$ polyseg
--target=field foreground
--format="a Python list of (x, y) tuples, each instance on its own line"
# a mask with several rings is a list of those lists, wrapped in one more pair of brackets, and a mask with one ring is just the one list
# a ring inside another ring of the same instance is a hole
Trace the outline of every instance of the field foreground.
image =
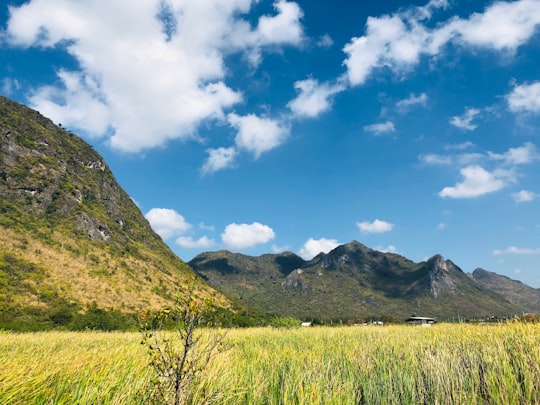
[[(196, 382), (193, 403), (240, 404), (517, 404), (540, 404), (540, 324), (515, 324), (471, 325), (440, 324), (430, 328), (408, 326), (309, 328), (285, 330), (265, 328), (227, 330), (227, 340), (231, 348), (215, 357)], [(148, 366), (149, 357), (138, 333), (56, 332), (17, 334), (0, 332), (0, 404), (140, 404), (148, 402), (148, 385), (152, 378), (152, 371)]]

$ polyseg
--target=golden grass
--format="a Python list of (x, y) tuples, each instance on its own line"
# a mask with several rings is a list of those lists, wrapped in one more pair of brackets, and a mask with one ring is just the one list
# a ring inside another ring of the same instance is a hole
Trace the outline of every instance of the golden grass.
[[(286, 330), (263, 328), (226, 331), (231, 349), (218, 355), (196, 381), (193, 393), (195, 403), (242, 404), (502, 404), (540, 404), (540, 325), (516, 323), (484, 326), (440, 324), (430, 328), (408, 326), (313, 328)], [(49, 332), (33, 334), (0, 333), (0, 404), (144, 404), (148, 398), (146, 389), (151, 378), (146, 347), (140, 344), (141, 336), (136, 333), (96, 333)]]
[[(157, 264), (148, 260), (156, 255), (143, 245), (138, 247), (140, 254), (147, 259), (138, 258), (127, 254), (121, 257), (110, 253), (106, 249), (91, 245), (77, 246), (76, 241), (70, 240), (59, 233), (51, 235), (55, 243), (47, 244), (40, 240), (0, 226), (0, 247), (4, 253), (9, 252), (46, 270), (46, 274), (39, 287), (57, 291), (58, 295), (72, 301), (86, 305), (97, 302), (101, 308), (111, 308), (126, 312), (136, 312), (142, 309), (158, 310), (172, 303), (175, 294), (179, 293), (179, 285), (189, 282), (190, 273), (182, 273), (177, 263), (167, 261)], [(16, 303), (33, 306), (41, 306), (38, 296), (23, 295), (15, 298)], [(216, 293), (212, 298), (219, 305), (228, 306), (228, 301), (220, 294)], [(205, 296), (215, 293), (200, 282), (200, 293)], [(169, 293), (169, 298), (162, 297), (154, 291), (157, 286)]]

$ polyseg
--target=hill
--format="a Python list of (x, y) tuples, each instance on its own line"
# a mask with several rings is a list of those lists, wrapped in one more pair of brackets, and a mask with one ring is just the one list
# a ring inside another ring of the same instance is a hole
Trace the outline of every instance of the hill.
[(526, 312), (540, 313), (540, 289), (533, 288), (519, 281), (511, 279), (505, 276), (479, 268), (471, 272), (471, 277), (478, 283), (497, 292), (513, 304), (523, 307)]
[(173, 253), (153, 230), (138, 208), (116, 181), (111, 171), (100, 155), (86, 142), (58, 126), (35, 111), (0, 96), (0, 327), (37, 329), (73, 323), (79, 315), (94, 311), (92, 315), (131, 314), (144, 309), (157, 309), (171, 303), (181, 287), (191, 283), (196, 285), (198, 295), (212, 298), (218, 306), (229, 307), (228, 300), (195, 275), (191, 269)]
[(271, 254), (254, 257), (222, 251), (200, 254), (188, 263), (194, 270), (212, 285), (227, 295), (259, 310), (275, 314), (294, 316), (306, 319), (333, 319), (382, 317), (402, 319), (410, 315), (429, 316), (450, 319), (460, 317), (511, 316), (521, 313), (522, 307), (509, 301), (493, 290), (475, 281), (449, 260), (437, 255), (425, 262), (415, 263), (402, 256), (370, 249), (360, 243), (354, 242), (339, 246), (327, 254), (322, 253), (308, 262), (293, 253)]

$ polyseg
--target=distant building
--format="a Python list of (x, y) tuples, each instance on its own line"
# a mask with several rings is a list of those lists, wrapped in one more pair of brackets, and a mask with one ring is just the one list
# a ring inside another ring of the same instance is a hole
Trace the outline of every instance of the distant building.
[(409, 317), (406, 321), (406, 323), (414, 325), (425, 326), (430, 326), (436, 323), (437, 322), (434, 318), (426, 317), (418, 317), (414, 316), (416, 317)]
[(303, 327), (308, 327), (312, 326), (312, 322), (302, 322), (301, 325)]

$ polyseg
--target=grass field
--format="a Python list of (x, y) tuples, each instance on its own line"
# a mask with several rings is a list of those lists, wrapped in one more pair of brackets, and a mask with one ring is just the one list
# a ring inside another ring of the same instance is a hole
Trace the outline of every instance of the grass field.
[[(237, 329), (226, 331), (230, 349), (219, 354), (197, 380), (194, 390), (194, 403), (242, 404), (540, 404), (540, 324), (513, 323), (490, 325), (441, 324), (428, 328), (410, 326), (324, 327), (293, 329)], [(147, 352), (138, 333), (58, 332), (19, 334), (4, 332), (0, 334), (0, 404), (141, 404), (149, 401), (147, 388), (152, 376)]]

